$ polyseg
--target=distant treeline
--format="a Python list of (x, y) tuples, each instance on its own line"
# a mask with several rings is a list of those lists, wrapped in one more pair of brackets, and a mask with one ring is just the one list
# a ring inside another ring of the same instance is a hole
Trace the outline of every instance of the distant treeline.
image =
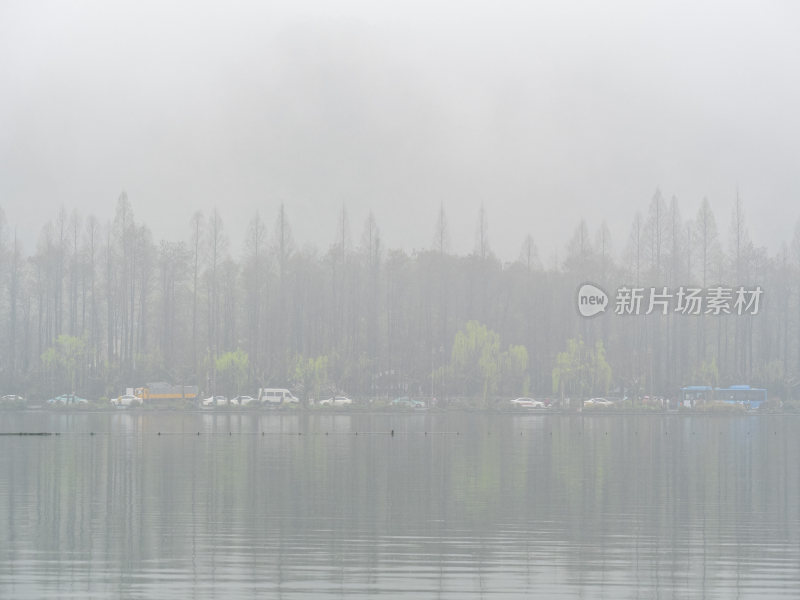
[[(579, 222), (558, 265), (543, 269), (532, 237), (523, 239), (518, 260), (503, 265), (491, 251), (487, 214), (479, 211), (474, 252), (464, 256), (451, 254), (445, 207), (432, 211), (430, 249), (411, 252), (383, 247), (378, 225), (371, 214), (355, 239), (344, 207), (329, 247), (296, 246), (283, 205), (267, 222), (256, 213), (245, 232), (226, 232), (220, 212), (193, 215), (182, 239), (155, 240), (146, 224), (137, 221), (127, 195), (119, 196), (114, 219), (106, 224), (63, 208), (42, 228), (35, 254), (24, 256), (4, 225), (0, 266), (4, 292), (0, 309), (3, 342), (0, 351), (0, 391), (40, 398), (71, 391), (92, 397), (113, 396), (151, 381), (196, 384), (206, 393), (252, 393), (258, 387), (291, 387), (306, 398), (340, 391), (362, 397), (408, 394), (443, 398), (466, 395), (490, 403), (505, 395), (673, 395), (681, 385), (750, 383), (768, 387), (773, 395), (787, 395), (800, 379), (800, 233), (773, 256), (749, 240), (742, 202), (736, 198), (723, 235), (706, 200), (692, 219), (681, 216), (677, 202), (656, 192), (644, 214), (635, 213), (628, 239), (613, 241), (605, 222), (592, 232), (584, 221)], [(629, 315), (615, 315), (615, 293), (621, 288), (731, 287), (763, 288), (758, 314), (689, 315), (676, 312)], [(578, 286), (588, 281), (598, 284), (610, 297), (607, 311), (590, 319), (579, 316), (576, 301)], [(243, 252), (237, 257), (229, 253), (228, 235), (243, 236)]]

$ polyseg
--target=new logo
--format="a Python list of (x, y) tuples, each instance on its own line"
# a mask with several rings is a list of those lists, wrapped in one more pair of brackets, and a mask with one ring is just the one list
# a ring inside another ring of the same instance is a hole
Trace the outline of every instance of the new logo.
[(608, 305), (609, 300), (608, 296), (602, 289), (591, 283), (585, 283), (579, 287), (577, 298), (578, 308), (581, 315), (585, 317), (591, 317), (605, 311)]

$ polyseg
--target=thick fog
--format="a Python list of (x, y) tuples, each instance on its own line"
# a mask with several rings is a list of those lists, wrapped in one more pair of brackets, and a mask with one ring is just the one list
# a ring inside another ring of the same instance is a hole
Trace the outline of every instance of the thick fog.
[(739, 188), (755, 242), (771, 246), (790, 238), (800, 196), (800, 112), (798, 5), (789, 2), (539, 3), (307, 2), (303, 3), (91, 2), (72, 3), (4, 2), (0, 9), (0, 199), (8, 221), (31, 248), (42, 225), (63, 205), (110, 220), (120, 191), (126, 190), (138, 218), (150, 225), (156, 237), (188, 239), (191, 213), (219, 207), (234, 249), (256, 209), (270, 220), (284, 202), (298, 241), (325, 248), (333, 241), (338, 209), (346, 204), (355, 233), (372, 210), (388, 247), (430, 247), (439, 203), (446, 207), (454, 252), (472, 251), (480, 204), (485, 204), (492, 249), (505, 261), (516, 257), (525, 234), (532, 233), (546, 262), (559, 252), (581, 217), (596, 226), (606, 218), (615, 237), (625, 239), (634, 213), (659, 189), (666, 197), (677, 196), (685, 214), (694, 214), (705, 196), (718, 214), (728, 216)]

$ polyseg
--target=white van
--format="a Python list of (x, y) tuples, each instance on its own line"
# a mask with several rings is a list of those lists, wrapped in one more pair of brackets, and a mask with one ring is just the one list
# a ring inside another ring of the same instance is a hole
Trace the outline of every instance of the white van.
[(299, 403), (299, 399), (292, 394), (288, 389), (278, 388), (260, 388), (258, 392), (258, 401), (263, 404), (271, 404), (275, 405), (282, 404), (295, 404)]

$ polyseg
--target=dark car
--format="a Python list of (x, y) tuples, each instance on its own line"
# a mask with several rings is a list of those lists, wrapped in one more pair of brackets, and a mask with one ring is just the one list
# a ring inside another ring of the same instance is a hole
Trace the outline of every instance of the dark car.
[(396, 398), (391, 402), (391, 406), (397, 408), (424, 409), (427, 407), (424, 401), (413, 399), (407, 396), (406, 396)]
[(47, 403), (51, 405), (68, 405), (72, 406), (79, 405), (87, 405), (89, 401), (74, 394), (64, 394), (47, 400)]

